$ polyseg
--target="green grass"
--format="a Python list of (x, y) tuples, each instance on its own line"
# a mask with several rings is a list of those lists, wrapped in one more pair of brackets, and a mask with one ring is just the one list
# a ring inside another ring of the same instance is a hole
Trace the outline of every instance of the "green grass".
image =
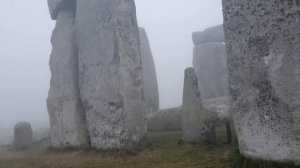
[(215, 147), (206, 144), (192, 145), (183, 144), (181, 141), (181, 132), (172, 132), (148, 133), (148, 144), (146, 148), (142, 150), (132, 151), (124, 151), (120, 150), (108, 151), (102, 151), (91, 148), (73, 148), (69, 147), (63, 148), (53, 148), (41, 146), (34, 146), (23, 151), (17, 151), (6, 149), (0, 149), (0, 168), (296, 168), (291, 166), (289, 162), (285, 164), (286, 167), (278, 166), (279, 163), (272, 163), (259, 161), (255, 162), (244, 158), (237, 151), (237, 147), (233, 145), (221, 145), (225, 138), (225, 133), (224, 129), (217, 129), (218, 134), (219, 144)]
[(147, 138), (148, 138), (148, 147), (153, 147), (160, 148), (160, 147), (164, 148), (169, 147), (173, 147), (179, 145), (181, 142), (181, 132), (177, 132), (176, 131), (172, 132), (154, 132), (149, 134)]
[(49, 148), (41, 146), (35, 146), (23, 151), (16, 151), (4, 149), (0, 150), (0, 168), (203, 168), (229, 168), (229, 162), (226, 161), (226, 156), (229, 155), (232, 147), (226, 146), (215, 148), (203, 145), (185, 145), (180, 143), (181, 136), (181, 132), (162, 132), (160, 133), (150, 133), (148, 136), (148, 141), (149, 143), (145, 149), (136, 151), (100, 151), (95, 149), (89, 148), (84, 149), (67, 147), (65, 148)]

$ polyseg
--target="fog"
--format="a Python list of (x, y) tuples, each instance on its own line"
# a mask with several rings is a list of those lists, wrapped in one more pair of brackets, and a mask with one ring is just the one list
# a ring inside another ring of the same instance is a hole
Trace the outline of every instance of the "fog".
[[(49, 88), (50, 72), (48, 63), (51, 50), (50, 38), (55, 22), (50, 19), (46, 0), (28, 0), (24, 1), (20, 0), (0, 0), (1, 4), (0, 9), (0, 93), (0, 130), (11, 128), (17, 121), (30, 121), (35, 128), (48, 126), (48, 115), (46, 107), (46, 100)], [(156, 66), (160, 95), (160, 108), (164, 108), (173, 107), (181, 105), (182, 99), (183, 75), (184, 69), (192, 65), (193, 45), (191, 35), (192, 32), (202, 30), (210, 26), (222, 23), (222, 13), (221, 0), (136, 0), (137, 12), (139, 25), (145, 28), (148, 34)]]

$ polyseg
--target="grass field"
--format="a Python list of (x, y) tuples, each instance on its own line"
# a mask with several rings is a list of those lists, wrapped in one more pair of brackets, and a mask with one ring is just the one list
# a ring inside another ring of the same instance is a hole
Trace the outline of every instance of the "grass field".
[[(80, 149), (62, 148), (60, 149), (48, 148), (44, 146), (34, 146), (24, 151), (15, 151), (7, 149), (0, 149), (0, 168), (232, 168), (287, 168), (289, 167), (274, 167), (274, 164), (270, 167), (263, 167), (267, 164), (260, 165), (262, 164), (255, 165), (239, 155), (236, 155), (237, 147), (230, 145), (219, 145), (215, 147), (207, 145), (184, 145), (180, 142), (181, 132), (164, 132), (160, 133), (150, 133), (148, 136), (149, 143), (146, 148), (140, 151), (98, 151), (94, 149)], [(224, 137), (221, 130), (218, 138), (220, 143)], [(231, 165), (235, 162), (235, 166)], [(251, 167), (247, 166), (248, 163)]]

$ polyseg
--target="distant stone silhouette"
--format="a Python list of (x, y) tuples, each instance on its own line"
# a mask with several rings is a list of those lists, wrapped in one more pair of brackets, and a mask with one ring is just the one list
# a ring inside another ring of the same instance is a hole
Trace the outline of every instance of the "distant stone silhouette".
[(208, 28), (203, 31), (194, 32), (192, 36), (193, 37), (193, 41), (195, 45), (199, 45), (207, 43), (216, 42), (224, 42), (225, 40), (223, 28), (223, 25), (219, 25), (215, 26)]
[(233, 139), (231, 126), (232, 120), (229, 114), (229, 89), (228, 70), (227, 66), (225, 40), (223, 28), (223, 25), (218, 25), (209, 28), (202, 31), (193, 33), (193, 40), (195, 45), (194, 49), (193, 66), (197, 75), (200, 90), (203, 101), (203, 105), (209, 112), (209, 121), (211, 128), (209, 135), (209, 139), (212, 143), (216, 143), (215, 126), (223, 123), (227, 130), (227, 143), (232, 143)]
[(33, 140), (33, 132), (31, 126), (31, 124), (27, 122), (20, 122), (16, 124), (14, 128), (14, 142), (13, 144), (15, 149), (22, 149), (28, 147), (32, 144)]
[(152, 54), (149, 41), (146, 33), (145, 29), (140, 27), (139, 30), (141, 53), (143, 72), (144, 91), (144, 95), (148, 113), (153, 113), (158, 111), (159, 109), (159, 93), (157, 79), (155, 65)]
[(228, 90), (228, 74), (226, 58), (226, 51), (224, 41), (223, 25), (219, 25), (214, 27), (206, 29), (202, 32), (193, 33), (193, 37), (195, 45), (194, 49), (193, 66), (197, 75), (199, 86), (200, 91), (203, 99), (208, 99), (222, 97), (229, 95)]

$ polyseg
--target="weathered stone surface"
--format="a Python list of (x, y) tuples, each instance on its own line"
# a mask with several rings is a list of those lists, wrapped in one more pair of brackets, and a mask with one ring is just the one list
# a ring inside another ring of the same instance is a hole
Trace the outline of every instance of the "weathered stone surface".
[(159, 109), (159, 95), (157, 79), (155, 65), (152, 54), (149, 41), (146, 33), (145, 29), (140, 27), (139, 30), (141, 53), (143, 72), (144, 92), (145, 101), (148, 108), (148, 113), (151, 112), (149, 113), (157, 112)]
[(224, 16), (224, 23), (228, 56), (228, 62), (230, 85), (230, 92), (232, 100), (232, 111), (235, 124), (237, 131), (240, 148), (243, 155), (254, 158), (273, 160), (285, 160), (300, 161), (300, 133), (299, 129), (300, 99), (300, 35), (299, 8), (299, 3), (293, 0), (289, 1), (285, 0), (254, 1), (244, 0), (223, 0)]
[(206, 139), (206, 135), (209, 130), (209, 127), (207, 126), (207, 122), (209, 118), (209, 115), (207, 111), (203, 108), (202, 103), (200, 92), (198, 86), (197, 77), (193, 68), (187, 68), (185, 71), (184, 89), (183, 94), (182, 116), (182, 124), (183, 140), (184, 142), (193, 143), (197, 143), (202, 141)]
[(150, 131), (158, 131), (156, 132), (163, 131), (177, 131), (182, 130), (182, 124), (181, 111), (181, 107), (175, 107), (177, 108), (173, 108), (161, 110), (156, 113), (149, 114), (147, 118), (148, 122), (147, 124), (149, 132)]
[(134, 0), (77, 0), (76, 22), (77, 26), (77, 34), (79, 49), (80, 81), (80, 90), (86, 112), (86, 118), (92, 146), (101, 149), (124, 148), (136, 147), (145, 136), (146, 132), (145, 109), (145, 105), (143, 93), (143, 82), (139, 38), (139, 32), (137, 24)]
[(205, 99), (215, 98), (227, 96), (229, 95), (228, 90), (228, 74), (226, 58), (226, 53), (225, 44), (220, 42), (214, 42), (212, 43), (208, 43), (200, 45), (196, 45), (194, 48), (193, 66), (197, 75), (198, 79), (199, 87), (201, 94), (202, 98)]
[(54, 20), (56, 20), (58, 16), (58, 13), (61, 11), (72, 8), (76, 8), (76, 0), (47, 0), (50, 13), (51, 18)]
[(218, 26), (211, 27), (202, 31), (194, 32), (192, 36), (193, 37), (193, 41), (195, 45), (199, 45), (212, 42), (224, 42), (225, 40), (223, 28), (223, 25), (216, 25)]
[(57, 146), (63, 146), (67, 145), (76, 146), (84, 146), (89, 145), (89, 140), (85, 125), (85, 116), (79, 92), (79, 77), (78, 56), (76, 36), (75, 25), (75, 8), (71, 8), (63, 10), (58, 13), (56, 25), (51, 39), (53, 50), (50, 59), (51, 78), (50, 87), (47, 103), (51, 129), (51, 137), (52, 145)]
[(33, 132), (31, 126), (31, 124), (27, 122), (20, 122), (16, 124), (14, 128), (14, 147), (17, 149), (21, 149), (27, 147), (32, 144)]

